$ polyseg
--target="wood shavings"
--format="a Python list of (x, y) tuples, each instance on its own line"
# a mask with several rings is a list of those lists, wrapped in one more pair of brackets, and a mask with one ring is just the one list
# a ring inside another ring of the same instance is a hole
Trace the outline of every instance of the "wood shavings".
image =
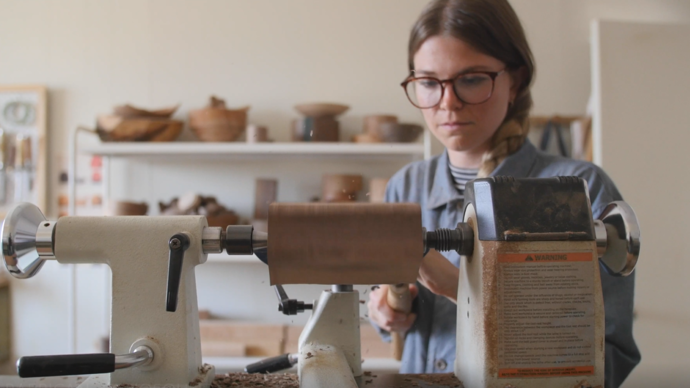
[(211, 388), (257, 387), (274, 388), (299, 388), (299, 383), (297, 375), (293, 374), (258, 374), (236, 373), (230, 373), (223, 375), (218, 375), (211, 384)]

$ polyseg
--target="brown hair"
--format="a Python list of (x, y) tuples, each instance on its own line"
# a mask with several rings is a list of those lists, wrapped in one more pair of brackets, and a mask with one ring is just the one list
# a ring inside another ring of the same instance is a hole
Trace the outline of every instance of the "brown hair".
[(529, 127), (528, 117), (532, 104), (530, 86), (534, 77), (535, 68), (532, 54), (526, 39), (524, 31), (516, 14), (507, 0), (433, 0), (425, 8), (412, 29), (408, 47), (408, 59), (410, 72), (414, 70), (413, 57), (423, 43), (430, 37), (441, 35), (448, 35), (459, 39), (472, 46), (478, 51), (504, 62), (510, 72), (521, 71), (522, 80), (515, 99), (509, 107), (504, 121), (493, 136), (491, 149), (484, 157), (479, 176), (487, 176), (509, 155), (517, 151), (525, 141)]

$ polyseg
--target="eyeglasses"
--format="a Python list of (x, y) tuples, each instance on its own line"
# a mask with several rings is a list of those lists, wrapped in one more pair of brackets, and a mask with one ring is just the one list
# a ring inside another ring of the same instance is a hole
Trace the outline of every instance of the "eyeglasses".
[(494, 88), (496, 77), (505, 72), (505, 69), (498, 72), (478, 71), (467, 73), (462, 73), (450, 79), (442, 80), (432, 77), (416, 77), (410, 76), (401, 84), (410, 102), (416, 107), (422, 109), (432, 108), (438, 105), (442, 100), (445, 90), (445, 84), (450, 82), (455, 95), (463, 104), (480, 104), (487, 101), (491, 98)]

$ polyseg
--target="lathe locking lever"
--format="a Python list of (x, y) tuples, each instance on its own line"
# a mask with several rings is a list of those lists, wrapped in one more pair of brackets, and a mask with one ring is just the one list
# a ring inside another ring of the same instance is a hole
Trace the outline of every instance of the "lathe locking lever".
[(295, 315), (299, 313), (303, 312), (307, 309), (313, 309), (313, 304), (305, 304), (304, 302), (289, 298), (286, 293), (284, 289), (281, 285), (275, 285), (274, 287), (279, 301), (279, 305), (278, 309), (286, 315)]
[(169, 258), (168, 275), (166, 297), (166, 311), (171, 312), (175, 312), (177, 308), (178, 295), (182, 271), (184, 255), (190, 244), (190, 239), (188, 235), (184, 233), (177, 233), (171, 237), (168, 244), (169, 248)]

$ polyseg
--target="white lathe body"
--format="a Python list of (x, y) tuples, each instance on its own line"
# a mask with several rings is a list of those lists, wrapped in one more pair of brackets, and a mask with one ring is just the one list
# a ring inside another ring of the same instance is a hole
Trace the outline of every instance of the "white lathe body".
[(17, 278), (27, 278), (36, 275), (46, 260), (54, 259), (63, 264), (101, 263), (110, 266), (112, 273), (112, 304), (110, 346), (111, 353), (99, 354), (22, 357), (18, 363), (19, 376), (24, 377), (95, 374), (81, 383), (81, 387), (144, 385), (152, 387), (208, 387), (215, 376), (214, 366), (202, 364), (194, 267), (207, 261), (207, 253), (237, 250), (236, 242), (241, 240), (243, 253), (253, 254), (253, 242), (265, 247), (265, 234), (255, 233), (251, 227), (209, 228), (204, 216), (147, 217), (137, 216), (115, 217), (63, 217), (56, 221), (47, 221), (38, 208), (31, 204), (21, 204), (12, 210), (2, 224), (3, 252), (5, 263), (10, 273)]
[[(421, 382), (430, 387), (446, 387), (461, 382), (465, 388), (547, 387), (552, 388), (595, 387), (604, 385), (604, 316), (599, 263), (611, 274), (624, 276), (633, 272), (640, 249), (639, 228), (633, 211), (625, 202), (612, 202), (598, 221), (592, 218), (586, 182), (578, 178), (520, 179), (495, 177), (473, 181), (467, 187), (464, 221), (454, 229), (425, 230), (420, 226), (420, 256), (430, 249), (441, 251), (455, 250), (462, 256), (457, 303), (457, 354), (454, 372), (445, 382), (422, 375), (393, 375), (367, 379), (361, 367), (359, 293), (349, 285), (333, 285), (311, 305), (288, 298), (281, 285), (275, 285), (282, 312), (289, 315), (313, 308), (312, 315), (299, 339), (299, 353), (267, 360), (246, 368), (253, 372), (277, 371), (298, 363), (300, 388), (408, 387)], [(208, 227), (204, 216), (160, 217), (65, 217), (56, 222), (47, 221), (35, 206), (23, 203), (11, 212), (2, 224), (2, 247), (6, 268), (18, 279), (35, 275), (48, 258), (71, 264), (102, 263), (109, 265), (113, 272), (111, 353), (98, 355), (78, 355), (22, 357), (19, 375), (44, 376), (107, 373), (76, 381), (81, 388), (130, 385), (190, 387), (208, 388), (214, 377), (214, 368), (201, 362), (201, 357), (194, 266), (205, 263), (207, 253), (255, 254), (267, 263), (268, 236), (245, 226), (230, 226), (226, 229)], [(334, 207), (328, 211), (346, 218), (352, 209)], [(418, 234), (411, 218), (410, 237)], [(401, 204), (389, 204), (388, 213)]]
[[(57, 223), (55, 229), (55, 256), (59, 262), (66, 264), (101, 263), (109, 265), (112, 271), (112, 310), (110, 344), (110, 352), (116, 354), (132, 353), (139, 345), (147, 345), (153, 348), (155, 357), (148, 366), (122, 369), (106, 375), (104, 383), (114, 385), (135, 384), (187, 386), (200, 379), (208, 386), (215, 374), (212, 366), (203, 367), (201, 357), (195, 274), (194, 267), (207, 261), (201, 247), (203, 230), (207, 225), (205, 217), (198, 216), (182, 217), (63, 217)], [(190, 245), (184, 254), (176, 311), (166, 311), (166, 298), (170, 249), (167, 243), (174, 234), (185, 232), (190, 238)]]

